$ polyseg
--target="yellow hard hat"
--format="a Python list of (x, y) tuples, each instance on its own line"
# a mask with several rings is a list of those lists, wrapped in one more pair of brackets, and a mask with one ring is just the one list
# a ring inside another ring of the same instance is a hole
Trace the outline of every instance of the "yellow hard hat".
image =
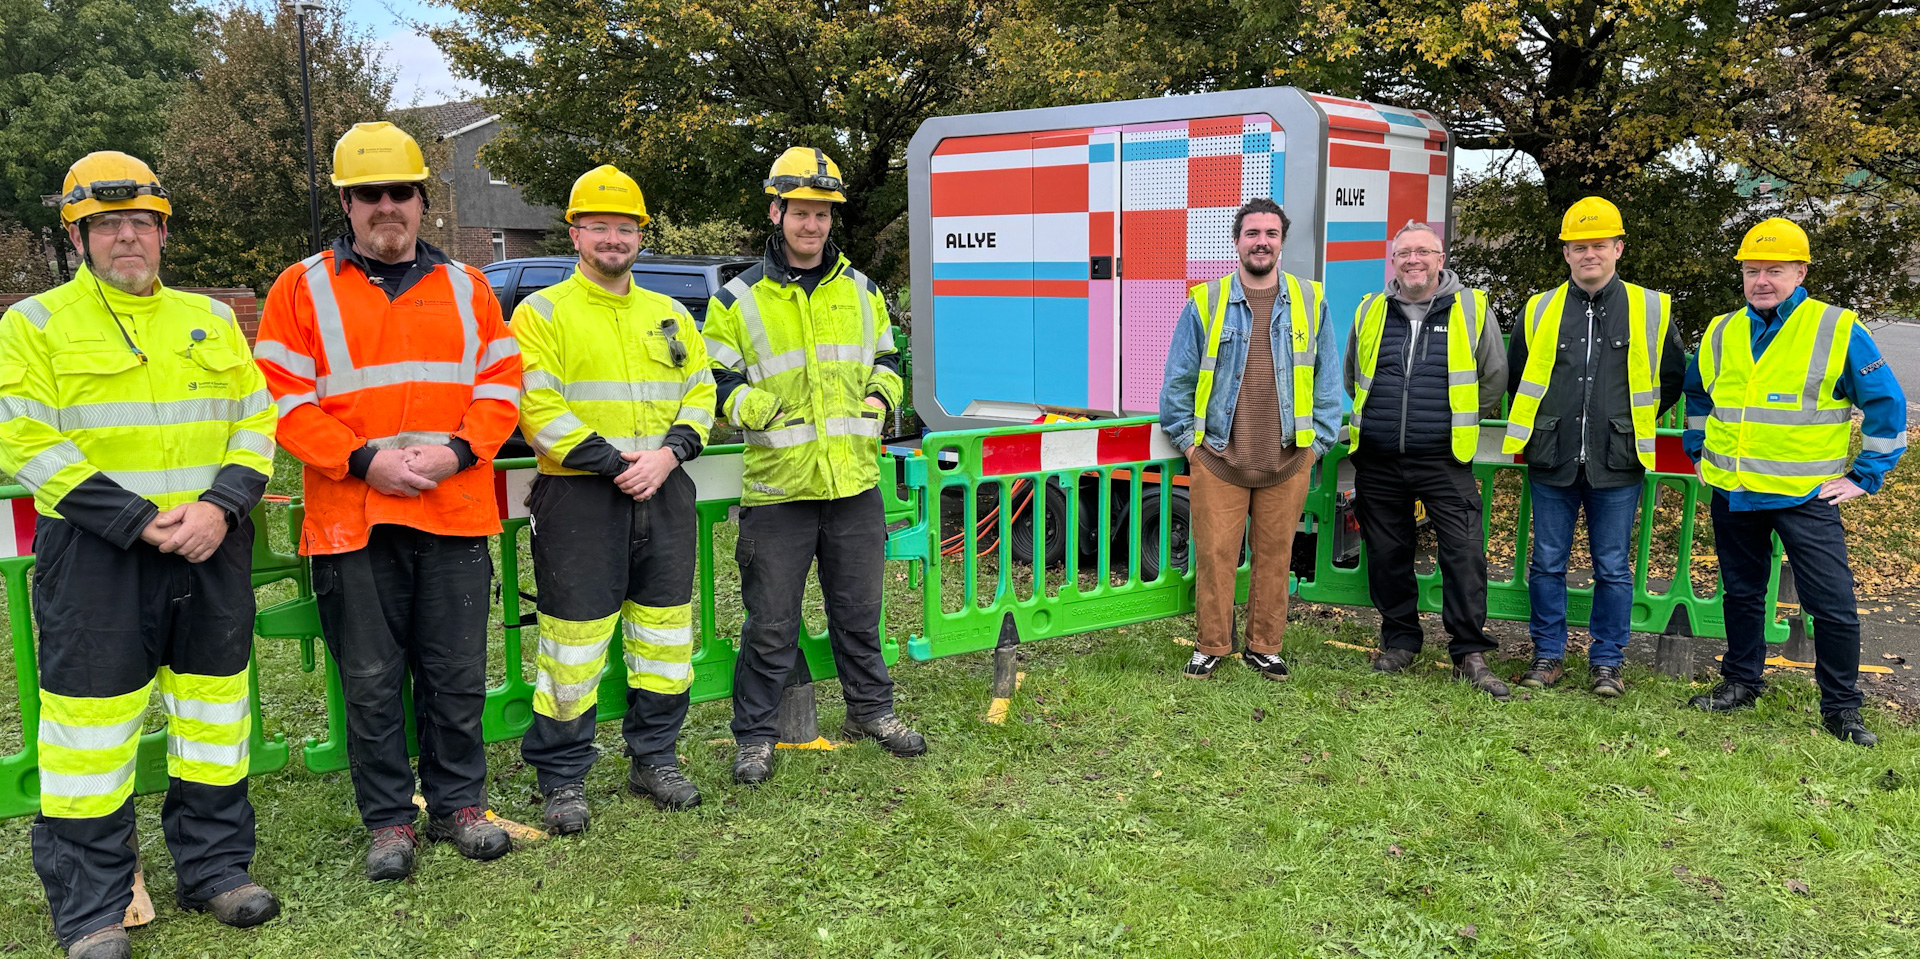
[(1747, 232), (1736, 255), (1736, 260), (1791, 261), (1810, 262), (1810, 243), (1805, 231), (1790, 220), (1775, 217), (1762, 221)]
[(72, 165), (66, 175), (59, 200), (62, 222), (74, 223), (92, 215), (112, 211), (145, 210), (156, 212), (164, 218), (171, 215), (171, 205), (167, 194), (148, 165), (135, 157), (119, 151), (100, 151), (86, 155)]
[(1590, 196), (1576, 201), (1565, 213), (1559, 238), (1563, 241), (1603, 239), (1625, 236), (1622, 215), (1614, 204), (1602, 197)]
[(786, 199), (804, 199), (823, 200), (835, 203), (844, 203), (846, 199), (842, 191), (845, 186), (836, 163), (819, 149), (810, 147), (792, 147), (783, 152), (772, 166), (769, 177), (763, 184), (766, 193)]
[(357, 123), (339, 139), (334, 148), (331, 182), (335, 187), (349, 187), (363, 184), (424, 181), (429, 174), (421, 149), (412, 136), (391, 123), (381, 121)]
[(641, 189), (634, 180), (612, 165), (602, 165), (580, 176), (573, 184), (565, 217), (570, 225), (578, 215), (599, 213), (616, 214), (634, 217), (641, 227), (650, 221)]

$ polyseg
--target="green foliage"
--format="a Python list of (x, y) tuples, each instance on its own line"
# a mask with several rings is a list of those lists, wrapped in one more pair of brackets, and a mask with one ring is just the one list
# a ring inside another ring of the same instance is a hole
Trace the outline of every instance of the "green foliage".
[(638, 180), (650, 199), (695, 221), (722, 218), (767, 229), (767, 199), (760, 186), (774, 157), (791, 144), (820, 146), (836, 159), (848, 184), (848, 202), (837, 210), (836, 238), (852, 259), (883, 277), (905, 268), (904, 249), (895, 246), (878, 262), (876, 236), (905, 212), (904, 153), (920, 121), (947, 108), (986, 78), (982, 45), (997, 16), (988, 0), (877, 0), (873, 3), (800, 5), (761, 0), (447, 0), (460, 18), (433, 34), (458, 72), (489, 87), (508, 125), (482, 152), (494, 172), (524, 186), (533, 201), (558, 202), (578, 174), (601, 162), (613, 162)]
[[(263, 293), (280, 271), (309, 253), (310, 226), (296, 18), (288, 8), (259, 9), (235, 3), (219, 10), (204, 32), (203, 65), (171, 117), (159, 172), (173, 194), (176, 213), (166, 264), (169, 278), (181, 284), (247, 286)], [(307, 32), (316, 160), (325, 241), (345, 224), (334, 189), (328, 184), (332, 145), (353, 123), (384, 118), (393, 83), (393, 71), (382, 63), (370, 32), (350, 27), (341, 11), (326, 8), (308, 15)]]
[[(36, 231), (0, 224), (0, 293), (36, 293), (50, 288), (58, 282), (44, 248), (42, 236)], [(60, 242), (65, 245), (64, 233)]]
[(0, 0), (0, 217), (33, 228), (58, 224), (58, 210), (41, 205), (41, 195), (58, 193), (68, 166), (91, 151), (120, 150), (154, 163), (169, 108), (195, 63), (193, 31), (201, 13), (184, 0)]
[(664, 213), (653, 217), (647, 229), (647, 248), (656, 254), (676, 255), (734, 254), (748, 251), (749, 232), (736, 219), (716, 218), (684, 225)]

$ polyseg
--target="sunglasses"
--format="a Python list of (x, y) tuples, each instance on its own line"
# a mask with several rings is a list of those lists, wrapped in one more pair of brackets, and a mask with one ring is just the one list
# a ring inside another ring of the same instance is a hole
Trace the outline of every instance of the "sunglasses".
[(421, 192), (417, 185), (409, 183), (357, 186), (349, 188), (348, 193), (354, 200), (371, 205), (378, 204), (383, 196), (390, 198), (395, 204), (403, 204), (410, 201)]
[(679, 329), (677, 319), (669, 318), (661, 321), (660, 328), (663, 335), (667, 337), (674, 366), (679, 367), (684, 366), (688, 358), (688, 351), (686, 345), (678, 339)]

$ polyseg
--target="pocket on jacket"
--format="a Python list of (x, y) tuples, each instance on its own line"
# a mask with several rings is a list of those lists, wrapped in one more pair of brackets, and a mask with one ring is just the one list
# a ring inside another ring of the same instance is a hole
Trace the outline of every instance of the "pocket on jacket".
[(1561, 420), (1560, 416), (1536, 416), (1533, 432), (1523, 452), (1529, 465), (1545, 470), (1558, 468), (1565, 461), (1560, 450), (1562, 446), (1559, 427)]
[(1631, 415), (1611, 417), (1609, 421), (1610, 427), (1606, 445), (1606, 465), (1609, 469), (1624, 471), (1636, 469), (1641, 466), (1638, 456)]

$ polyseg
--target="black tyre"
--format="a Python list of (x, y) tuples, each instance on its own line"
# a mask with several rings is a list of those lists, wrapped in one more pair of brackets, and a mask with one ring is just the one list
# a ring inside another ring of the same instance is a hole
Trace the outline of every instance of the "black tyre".
[[(1160, 577), (1160, 516), (1162, 508), (1162, 490), (1157, 484), (1142, 490), (1140, 509), (1140, 580), (1150, 581)], [(1183, 574), (1190, 569), (1189, 537), (1190, 519), (1188, 492), (1185, 488), (1173, 487), (1170, 491), (1168, 534), (1168, 555), (1172, 566)], [(1116, 536), (1113, 554), (1115, 567), (1122, 566), (1130, 555), (1128, 540), (1132, 527), (1123, 514), (1116, 522)]]

